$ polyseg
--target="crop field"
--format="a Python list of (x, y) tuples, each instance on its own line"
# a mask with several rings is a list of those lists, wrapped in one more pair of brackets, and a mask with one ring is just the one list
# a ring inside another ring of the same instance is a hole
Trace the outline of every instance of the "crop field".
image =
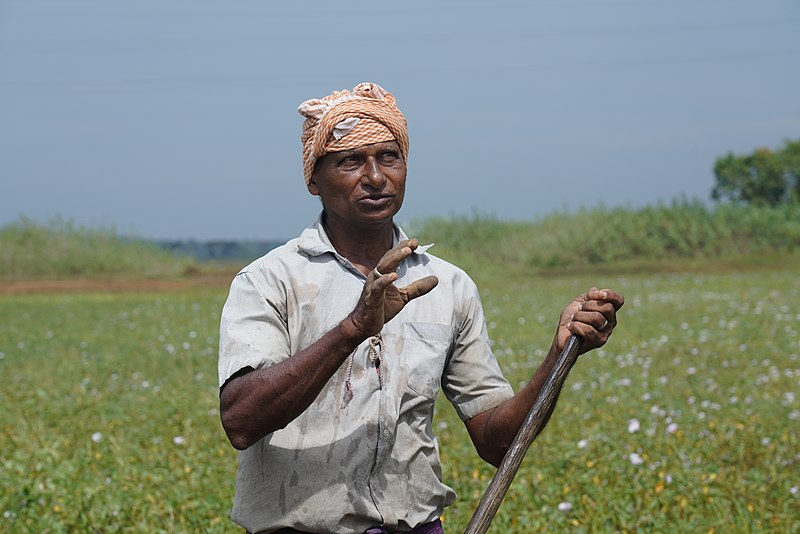
[[(492, 532), (799, 532), (800, 520), (800, 280), (795, 269), (765, 269), (746, 272), (549, 277), (476, 271), (497, 359), (516, 389), (529, 378), (547, 350), (561, 306), (593, 284), (615, 288), (627, 296), (617, 331), (604, 349), (582, 356), (571, 373), (550, 423), (532, 447), (493, 525)], [(0, 296), (0, 532), (242, 532), (227, 519), (234, 493), (236, 454), (227, 442), (219, 423), (216, 366), (219, 316), (227, 288), (211, 287), (144, 293), (44, 293)], [(480, 462), (452, 408), (441, 397), (435, 419), (446, 479), (460, 497), (444, 514), (446, 532), (462, 532), (494, 469)]]

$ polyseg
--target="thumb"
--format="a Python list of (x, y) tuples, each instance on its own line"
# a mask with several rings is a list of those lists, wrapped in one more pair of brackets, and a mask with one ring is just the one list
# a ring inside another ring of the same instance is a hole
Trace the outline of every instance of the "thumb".
[(428, 293), (438, 285), (438, 277), (431, 275), (415, 281), (404, 287), (401, 291), (406, 298), (404, 300), (408, 302)]

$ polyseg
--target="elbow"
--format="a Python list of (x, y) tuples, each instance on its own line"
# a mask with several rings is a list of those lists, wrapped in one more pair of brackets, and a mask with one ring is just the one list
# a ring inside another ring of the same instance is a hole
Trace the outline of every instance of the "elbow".
[(251, 422), (248, 417), (244, 416), (232, 407), (220, 411), (221, 424), (231, 445), (237, 450), (242, 451), (247, 449), (256, 443), (263, 436), (259, 436), (255, 433)]
[(493, 450), (491, 451), (483, 451), (479, 452), (480, 458), (494, 467), (498, 469), (505, 455), (506, 450)]
[(284, 428), (287, 424), (281, 424), (274, 428), (270, 427), (260, 428), (254, 425), (252, 419), (245, 414), (242, 414), (233, 409), (221, 410), (221, 420), (222, 426), (231, 445), (237, 450), (242, 451), (247, 449), (254, 445), (266, 436), (277, 430)]
[(235, 418), (230, 415), (230, 412), (221, 412), (221, 420), (223, 428), (230, 443), (236, 450), (243, 451), (250, 447), (254, 442), (248, 435), (246, 429), (237, 424)]
[(243, 451), (247, 449), (254, 444), (253, 440), (249, 439), (247, 435), (243, 433), (238, 433), (231, 431), (226, 431), (227, 436), (230, 443), (235, 449), (239, 451)]

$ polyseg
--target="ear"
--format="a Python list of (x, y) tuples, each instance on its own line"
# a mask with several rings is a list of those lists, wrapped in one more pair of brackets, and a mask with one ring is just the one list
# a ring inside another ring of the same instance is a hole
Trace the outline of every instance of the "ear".
[(312, 175), (307, 184), (307, 188), (310, 194), (314, 195), (315, 196), (319, 196), (319, 188), (314, 175), (312, 173)]

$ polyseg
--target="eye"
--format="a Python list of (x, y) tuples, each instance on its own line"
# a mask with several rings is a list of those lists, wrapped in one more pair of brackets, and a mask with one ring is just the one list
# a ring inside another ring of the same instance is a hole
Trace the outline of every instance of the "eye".
[(352, 168), (353, 167), (357, 167), (360, 163), (360, 158), (355, 155), (346, 156), (339, 160), (338, 165), (342, 167)]
[(380, 159), (384, 163), (394, 163), (400, 157), (398, 152), (392, 150), (388, 150), (381, 153)]

